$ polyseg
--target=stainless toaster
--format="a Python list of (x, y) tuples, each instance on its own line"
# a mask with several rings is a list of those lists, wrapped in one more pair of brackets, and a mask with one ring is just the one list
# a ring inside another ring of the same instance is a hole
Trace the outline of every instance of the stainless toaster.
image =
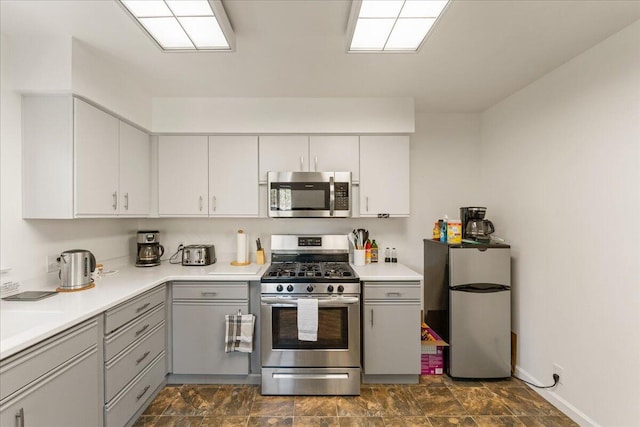
[(188, 245), (183, 248), (182, 255), (182, 266), (204, 266), (212, 264), (216, 262), (215, 251), (214, 245)]

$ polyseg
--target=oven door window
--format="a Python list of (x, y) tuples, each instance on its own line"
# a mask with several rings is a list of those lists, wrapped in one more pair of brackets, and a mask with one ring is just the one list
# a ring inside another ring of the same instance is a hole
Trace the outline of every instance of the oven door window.
[(348, 307), (335, 307), (319, 308), (318, 313), (318, 330), (317, 341), (298, 341), (297, 313), (297, 308), (293, 307), (272, 307), (272, 349), (348, 349)]

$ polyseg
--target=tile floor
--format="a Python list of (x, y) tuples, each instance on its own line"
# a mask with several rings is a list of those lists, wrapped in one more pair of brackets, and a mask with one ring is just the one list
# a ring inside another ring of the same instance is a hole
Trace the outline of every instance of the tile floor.
[(262, 396), (257, 385), (196, 385), (166, 386), (136, 422), (134, 427), (202, 427), (225, 426), (391, 426), (517, 426), (560, 427), (577, 425), (571, 420), (520, 381), (512, 379), (489, 382), (466, 382), (454, 381), (446, 376), (422, 376), (419, 385), (361, 385), (361, 396), (354, 397)]

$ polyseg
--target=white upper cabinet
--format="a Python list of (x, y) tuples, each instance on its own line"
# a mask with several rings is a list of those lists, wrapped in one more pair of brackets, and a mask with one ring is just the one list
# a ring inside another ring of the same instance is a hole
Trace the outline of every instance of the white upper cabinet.
[(407, 217), (410, 213), (410, 165), (409, 136), (360, 136), (360, 217), (367, 217), (389, 216), (396, 217)]
[(294, 135), (289, 135), (285, 136), (259, 136), (259, 176), (260, 182), (267, 183), (267, 172), (272, 171), (280, 171), (305, 172), (309, 171), (309, 155), (308, 136)]
[(150, 140), (148, 135), (128, 124), (121, 121), (120, 126), (119, 163), (120, 167), (119, 184), (119, 196), (118, 209), (119, 215), (130, 216), (148, 216), (150, 209)]
[(352, 172), (352, 182), (359, 183), (359, 136), (310, 136), (309, 141), (309, 170), (313, 172), (329, 172), (333, 171), (346, 172)]
[(74, 120), (75, 174), (75, 213), (79, 216), (85, 215), (94, 216), (115, 216), (118, 212), (119, 157), (118, 153), (119, 135), (119, 120), (101, 110), (78, 99), (75, 99)]
[(160, 216), (208, 216), (208, 158), (208, 136), (160, 136), (158, 144), (158, 208)]
[(218, 217), (257, 217), (259, 213), (258, 204), (258, 136), (210, 136), (209, 141), (209, 216)]
[(36, 95), (23, 97), (23, 218), (36, 218), (112, 217), (118, 215), (137, 216), (149, 216), (149, 175), (150, 149), (149, 136), (106, 112), (82, 100), (66, 95)]

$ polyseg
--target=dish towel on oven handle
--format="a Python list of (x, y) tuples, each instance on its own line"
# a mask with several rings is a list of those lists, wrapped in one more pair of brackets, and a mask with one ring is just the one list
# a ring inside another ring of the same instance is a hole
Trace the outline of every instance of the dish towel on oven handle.
[(225, 315), (225, 352), (242, 352), (251, 353), (253, 349), (253, 340), (255, 317), (253, 314), (238, 314), (236, 315)]
[(318, 323), (318, 300), (314, 298), (301, 298), (297, 300), (297, 312), (298, 334), (298, 340), (303, 341), (317, 341)]

